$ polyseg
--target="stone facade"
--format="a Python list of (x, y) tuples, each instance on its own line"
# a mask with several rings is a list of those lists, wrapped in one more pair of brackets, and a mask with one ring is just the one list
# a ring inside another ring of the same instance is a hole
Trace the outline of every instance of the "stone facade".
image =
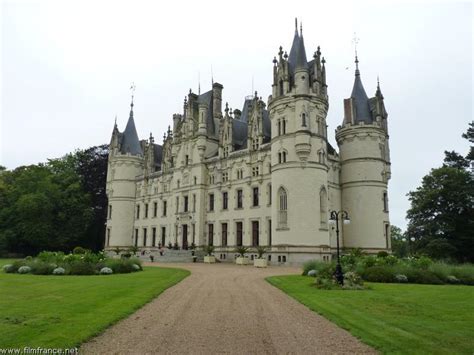
[(222, 85), (214, 82), (211, 91), (198, 95), (190, 91), (185, 100), (182, 113), (173, 115), (173, 125), (164, 136), (162, 145), (155, 144), (152, 136), (147, 140), (138, 140), (133, 114), (133, 101), (126, 129), (121, 134), (115, 124), (110, 145), (107, 181), (109, 204), (105, 249), (135, 246), (154, 252), (161, 245), (176, 244), (181, 248), (213, 244), (216, 248), (215, 255), (222, 260), (233, 260), (236, 246), (267, 246), (267, 258), (273, 263), (298, 264), (310, 259), (330, 260), (335, 253), (336, 241), (335, 229), (328, 221), (330, 210), (346, 210), (352, 222), (348, 225), (340, 223), (340, 245), (347, 248), (360, 248), (373, 253), (390, 248), (387, 184), (390, 177), (390, 165), (386, 111), (379, 84), (374, 98), (368, 98), (361, 81), (357, 57), (354, 87), (350, 98), (344, 101), (345, 115), (343, 123), (335, 130), (339, 153), (328, 143), (326, 120), (328, 105), (325, 62), (318, 47), (311, 61), (307, 60), (302, 33), (296, 30), (289, 55), (280, 47), (278, 57), (274, 57), (272, 92), (267, 104), (257, 95), (245, 98), (242, 110), (229, 110), (227, 103), (222, 111)]

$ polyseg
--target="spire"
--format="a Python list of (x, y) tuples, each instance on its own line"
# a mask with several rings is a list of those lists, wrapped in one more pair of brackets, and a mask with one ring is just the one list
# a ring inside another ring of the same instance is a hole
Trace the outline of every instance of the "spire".
[(351, 95), (351, 98), (353, 98), (356, 110), (355, 121), (357, 122), (364, 121), (368, 123), (372, 122), (372, 118), (369, 107), (369, 100), (365, 90), (362, 83), (359, 69), (358, 64), (359, 62), (356, 54), (355, 61), (356, 65), (355, 78), (353, 88)]
[[(134, 101), (133, 103), (134, 97), (132, 93), (132, 98), (130, 106), (131, 107), (130, 112), (129, 118), (125, 129), (123, 133), (122, 139), (121, 150), (123, 154), (129, 153), (132, 155), (141, 155), (143, 154), (138, 137), (134, 121), (133, 113)], [(134, 90), (134, 85), (132, 85), (131, 89)]]
[(379, 78), (379, 76), (377, 76), (377, 87), (376, 91), (375, 96), (380, 98), (383, 99), (384, 99), (383, 94), (381, 92)]
[(291, 69), (296, 69), (296, 68), (300, 69), (302, 68), (307, 69), (308, 65), (307, 61), (306, 54), (302, 32), (302, 26), (300, 23), (300, 34), (298, 34), (297, 20), (295, 18), (295, 33), (292, 45), (289, 56), (289, 61)]
[(299, 45), (299, 38), (297, 24), (297, 20), (295, 17), (295, 32), (289, 57), (289, 61), (292, 63), (294, 63), (296, 59), (296, 55), (297, 49)]

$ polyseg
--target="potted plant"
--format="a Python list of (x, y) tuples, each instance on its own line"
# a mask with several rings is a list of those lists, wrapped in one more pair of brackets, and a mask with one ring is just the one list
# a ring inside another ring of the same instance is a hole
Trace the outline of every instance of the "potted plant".
[(245, 265), (249, 264), (249, 258), (244, 255), (248, 252), (248, 250), (249, 248), (244, 246), (240, 246), (236, 248), (236, 252), (240, 255), (236, 258), (236, 264), (241, 265)]
[(216, 261), (215, 256), (212, 255), (214, 251), (215, 247), (211, 245), (207, 245), (206, 247), (205, 245), (204, 251), (205, 251), (207, 255), (204, 258), (204, 263), (215, 263)]
[(263, 246), (258, 246), (256, 249), (258, 256), (258, 258), (254, 259), (254, 266), (262, 268), (267, 267), (267, 261), (263, 256), (265, 253), (267, 249)]

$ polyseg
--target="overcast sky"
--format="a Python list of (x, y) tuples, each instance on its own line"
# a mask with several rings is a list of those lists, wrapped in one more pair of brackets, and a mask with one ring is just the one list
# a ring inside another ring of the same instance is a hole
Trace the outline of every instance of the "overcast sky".
[(362, 81), (369, 96), (374, 96), (378, 74), (388, 111), (392, 170), (389, 192), (392, 224), (405, 228), (405, 216), (409, 203), (405, 194), (419, 186), (422, 176), (441, 164), (446, 149), (467, 153), (468, 143), (460, 137), (473, 118), (472, 93), (472, 54), (473, 8), (471, 2), (402, 2), (272, 1), (104, 1), (33, 1), (3, 0), (1, 10), (1, 91), (0, 164), (10, 169), (59, 157), (78, 148), (84, 148), (109, 142), (116, 114), (119, 130), (123, 130), (129, 114), (130, 83), (135, 82), (135, 121), (140, 138), (146, 138), (151, 131), (160, 144), (167, 126), (172, 124), (172, 114), (182, 111), (183, 99), (191, 87), (197, 93), (199, 76), (201, 92), (211, 89), (211, 65), (214, 79), (224, 85), (223, 98), (233, 109), (242, 108), (244, 97), (252, 93), (252, 85), (265, 100), (271, 92), (272, 60), (280, 45), (289, 52), (294, 32), (294, 17), (302, 21), (307, 55), (310, 59), (319, 44), (326, 62), (330, 106), (327, 122), (331, 142), (335, 147), (334, 131), (343, 119), (343, 99), (350, 96), (354, 77), (354, 48), (352, 42), (355, 31), (359, 40), (358, 49)]

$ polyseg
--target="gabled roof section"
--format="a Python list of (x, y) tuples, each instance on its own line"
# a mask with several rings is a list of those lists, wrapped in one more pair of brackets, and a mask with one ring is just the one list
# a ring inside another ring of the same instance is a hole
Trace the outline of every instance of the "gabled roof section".
[(144, 155), (139, 141), (138, 136), (135, 125), (133, 115), (133, 101), (131, 105), (130, 115), (125, 129), (122, 134), (121, 143), (121, 152), (124, 154), (129, 153), (132, 155)]

